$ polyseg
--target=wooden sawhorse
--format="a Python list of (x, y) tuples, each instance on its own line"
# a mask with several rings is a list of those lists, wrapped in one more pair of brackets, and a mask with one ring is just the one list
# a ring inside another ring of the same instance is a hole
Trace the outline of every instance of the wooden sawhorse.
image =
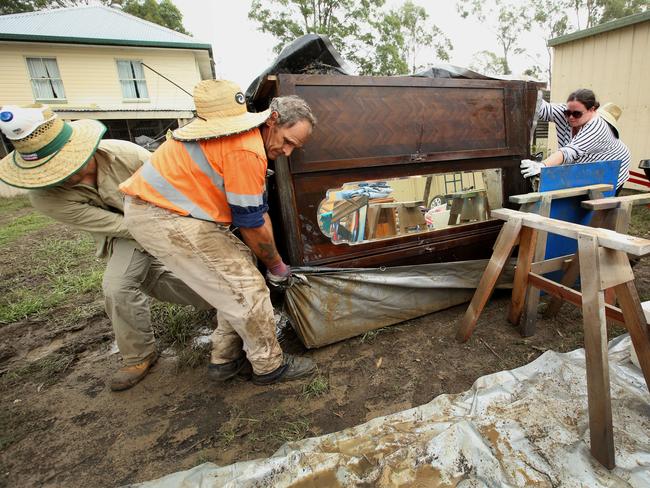
[[(586, 186), (509, 196), (509, 201), (520, 205), (519, 210), (538, 214), (544, 217), (549, 217), (553, 200), (586, 196), (591, 199), (602, 198), (603, 192), (612, 190), (614, 186), (607, 184), (596, 184)], [(535, 333), (540, 292), (533, 288), (528, 291), (525, 301), (525, 308), (521, 322), (520, 331), (523, 337), (531, 336)], [(546, 231), (538, 233), (533, 259), (537, 262), (543, 261), (546, 253), (547, 241)], [(572, 256), (567, 256), (557, 262), (557, 269), (561, 269), (563, 262)], [(550, 271), (555, 271), (550, 269), (540, 274)]]
[[(634, 277), (627, 254), (642, 256), (650, 253), (650, 240), (620, 234), (610, 230), (590, 227), (508, 209), (496, 209), (491, 215), (506, 221), (497, 239), (492, 256), (466, 312), (459, 325), (456, 339), (463, 342), (469, 339), (503, 269), (515, 245), (520, 243), (508, 320), (517, 326), (522, 314), (526, 293), (532, 288), (544, 291), (576, 305), (582, 307), (587, 377), (588, 402), (591, 454), (608, 469), (615, 467), (614, 447), (607, 349), (606, 316), (625, 324), (630, 335), (644, 375), (646, 386), (650, 385), (650, 335), (634, 283)], [(580, 256), (580, 272), (582, 283), (582, 293), (547, 279), (534, 271), (541, 263), (533, 263), (538, 230), (577, 239)], [(614, 287), (621, 309), (605, 304), (604, 291)]]
[[(644, 193), (619, 197), (598, 198), (581, 202), (581, 206), (586, 209), (593, 211), (593, 216), (589, 225), (592, 227), (599, 227), (614, 230), (619, 233), (627, 234), (630, 222), (633, 206), (650, 204), (650, 193)], [(571, 259), (561, 280), (561, 284), (568, 287), (572, 287), (576, 282), (580, 271), (579, 260), (579, 252), (573, 256), (566, 256)], [(552, 297), (544, 314), (545, 317), (553, 317), (558, 313), (562, 305), (563, 301), (556, 297)]]

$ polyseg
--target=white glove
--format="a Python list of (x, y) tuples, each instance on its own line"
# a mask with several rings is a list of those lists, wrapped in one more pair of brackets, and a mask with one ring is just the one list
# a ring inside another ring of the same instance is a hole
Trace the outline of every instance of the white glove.
[(540, 174), (541, 168), (546, 166), (543, 162), (539, 162), (527, 159), (525, 159), (520, 162), (521, 173), (524, 178), (531, 177)]

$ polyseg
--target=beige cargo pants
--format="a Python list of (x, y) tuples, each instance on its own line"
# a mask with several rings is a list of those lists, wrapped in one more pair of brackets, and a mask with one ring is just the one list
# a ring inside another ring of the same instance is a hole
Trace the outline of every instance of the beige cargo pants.
[(112, 323), (116, 341), (126, 366), (134, 365), (140, 362), (155, 349), (155, 340), (150, 317), (150, 296), (162, 301), (191, 306), (204, 311), (213, 307), (174, 275), (155, 258), (143, 250), (133, 239), (114, 239), (112, 243), (112, 251), (104, 273), (103, 284), (106, 311)]
[(281, 366), (283, 353), (276, 338), (274, 316), (269, 294), (264, 278), (255, 266), (253, 255), (249, 248), (228, 230), (227, 226), (179, 215), (135, 198), (125, 198), (125, 223), (130, 232), (139, 243), (199, 295), (217, 309), (218, 325), (212, 336), (212, 348), (211, 363), (222, 364), (241, 358), (244, 350), (256, 374), (266, 374)]

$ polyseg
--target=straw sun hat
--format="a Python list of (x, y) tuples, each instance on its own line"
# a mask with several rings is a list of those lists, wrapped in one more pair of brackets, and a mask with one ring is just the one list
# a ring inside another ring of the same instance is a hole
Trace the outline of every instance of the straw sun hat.
[(57, 185), (80, 170), (92, 157), (106, 129), (101, 122), (94, 120), (81, 120), (69, 123), (60, 119), (45, 105), (36, 104), (27, 106), (3, 106), (0, 110), (0, 128), (4, 134), (14, 145), (15, 150), (0, 161), (0, 179), (11, 186), (29, 189), (43, 188)]
[(247, 131), (264, 123), (270, 114), (270, 110), (257, 113), (251, 113), (247, 111), (245, 97), (238, 85), (230, 81), (222, 80), (203, 80), (194, 87), (193, 96), (198, 117), (186, 125), (173, 131), (173, 138), (182, 141), (189, 141), (222, 137)]
[(597, 109), (598, 114), (614, 129), (616, 137), (619, 138), (620, 128), (619, 130), (618, 120), (622, 113), (622, 109), (617, 105), (613, 103), (607, 103)]

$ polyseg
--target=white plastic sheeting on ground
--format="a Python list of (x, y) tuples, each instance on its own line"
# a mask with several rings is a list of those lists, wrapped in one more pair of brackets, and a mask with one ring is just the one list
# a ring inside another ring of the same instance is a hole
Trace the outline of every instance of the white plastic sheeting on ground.
[[(301, 340), (308, 348), (320, 347), (379, 328), (394, 324), (463, 303), (470, 300), (489, 260), (467, 261), (369, 269), (298, 268), (293, 272), (303, 278), (287, 290), (285, 300), (286, 309)], [(514, 260), (504, 270), (498, 286), (511, 289), (514, 271)]]
[(238, 463), (222, 467), (209, 463), (150, 482), (137, 485), (142, 488), (289, 487), (344, 487), (365, 486), (388, 487), (435, 487), (439, 486), (478, 487), (638, 487), (650, 487), (650, 397), (640, 370), (630, 362), (629, 336), (622, 336), (609, 343), (610, 373), (617, 467), (610, 472), (590, 457), (587, 405), (585, 358), (583, 349), (563, 354), (548, 351), (528, 365), (479, 378), (469, 391), (456, 395), (442, 395), (425, 405), (374, 420), (340, 432), (286, 444), (270, 458)]

